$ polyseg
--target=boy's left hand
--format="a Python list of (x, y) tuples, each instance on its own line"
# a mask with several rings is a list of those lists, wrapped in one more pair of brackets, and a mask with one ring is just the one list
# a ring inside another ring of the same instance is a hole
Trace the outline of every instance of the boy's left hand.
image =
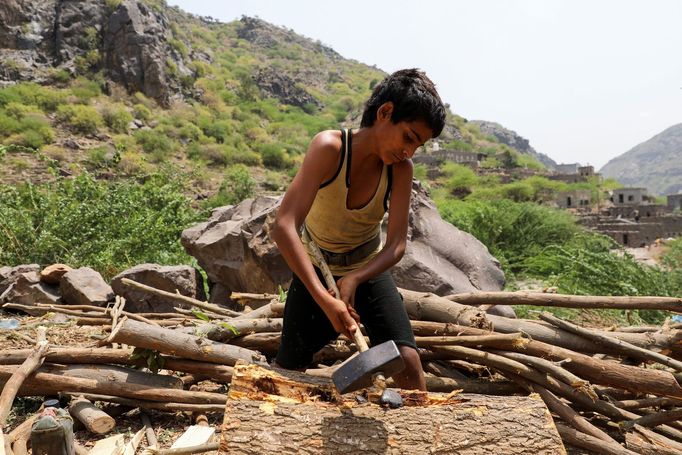
[(360, 320), (359, 316), (354, 308), (354, 300), (356, 289), (359, 283), (353, 276), (352, 274), (348, 274), (337, 281), (337, 286), (341, 295), (337, 297), (348, 305), (349, 312), (354, 319), (359, 322)]

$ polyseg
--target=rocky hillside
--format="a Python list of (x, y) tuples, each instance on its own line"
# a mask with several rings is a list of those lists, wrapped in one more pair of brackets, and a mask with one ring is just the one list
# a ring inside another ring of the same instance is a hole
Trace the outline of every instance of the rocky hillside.
[(659, 195), (673, 194), (682, 191), (682, 123), (672, 126), (648, 140), (634, 147), (627, 152), (609, 161), (600, 171), (604, 176), (615, 178), (621, 183), (628, 186), (645, 187), (650, 191)]
[[(75, 175), (84, 169), (109, 179), (144, 175), (169, 162), (191, 176), (198, 197), (206, 197), (225, 185), (225, 174), (232, 166), (247, 166), (262, 190), (280, 191), (292, 176), (312, 135), (323, 129), (355, 124), (363, 104), (374, 85), (386, 75), (377, 68), (344, 58), (326, 45), (259, 19), (244, 17), (228, 24), (186, 13), (159, 0), (8, 0), (0, 3), (0, 88), (0, 139), (0, 182), (45, 181), (57, 175)], [(441, 141), (493, 153), (507, 144), (504, 140), (486, 141), (477, 130), (468, 131), (463, 119), (451, 113)], [(510, 146), (528, 154), (533, 152), (520, 137)]]
[(483, 134), (492, 136), (497, 139), (500, 143), (504, 144), (522, 153), (530, 155), (548, 168), (551, 169), (555, 167), (557, 163), (547, 155), (542, 153), (538, 153), (530, 144), (528, 139), (522, 137), (514, 131), (508, 129), (497, 123), (488, 121), (474, 120), (469, 123), (477, 125)]

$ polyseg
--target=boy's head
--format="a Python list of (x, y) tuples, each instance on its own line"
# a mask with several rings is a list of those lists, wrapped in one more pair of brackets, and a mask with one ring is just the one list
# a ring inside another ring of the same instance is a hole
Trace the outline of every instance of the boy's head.
[(409, 122), (420, 120), (426, 123), (432, 131), (434, 138), (439, 136), (444, 126), (446, 115), (445, 108), (432, 81), (428, 78), (424, 72), (417, 69), (402, 69), (388, 76), (375, 87), (365, 106), (361, 122), (361, 127), (372, 127), (377, 117), (377, 111), (384, 104), (390, 101), (393, 105), (391, 120), (394, 124), (403, 121)]

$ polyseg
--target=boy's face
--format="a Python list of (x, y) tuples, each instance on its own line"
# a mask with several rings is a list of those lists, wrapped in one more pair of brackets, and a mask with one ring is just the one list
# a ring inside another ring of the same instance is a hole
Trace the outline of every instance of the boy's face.
[(383, 105), (378, 109), (376, 121), (372, 128), (376, 127), (378, 135), (380, 139), (378, 152), (383, 162), (388, 165), (403, 161), (412, 158), (417, 149), (432, 137), (433, 132), (426, 122), (421, 120), (411, 121), (403, 121), (396, 123), (391, 122), (391, 116), (393, 108), (393, 104), (389, 102)]

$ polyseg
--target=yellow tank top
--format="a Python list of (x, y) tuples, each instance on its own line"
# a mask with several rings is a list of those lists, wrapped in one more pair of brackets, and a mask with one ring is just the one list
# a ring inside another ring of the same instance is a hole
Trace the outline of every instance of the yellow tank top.
[[(336, 253), (349, 252), (380, 235), (382, 220), (387, 209), (391, 182), (391, 167), (384, 165), (376, 192), (370, 201), (363, 207), (356, 209), (347, 209), (347, 202), (352, 156), (352, 130), (342, 130), (342, 146), (340, 162), (336, 174), (331, 179), (320, 186), (305, 222), (306, 230), (321, 249)], [(377, 248), (361, 261), (347, 266), (330, 265), (331, 272), (337, 276), (342, 276), (362, 266), (375, 256), (383, 247), (379, 243)], [(314, 264), (318, 266), (313, 257), (309, 254)]]

